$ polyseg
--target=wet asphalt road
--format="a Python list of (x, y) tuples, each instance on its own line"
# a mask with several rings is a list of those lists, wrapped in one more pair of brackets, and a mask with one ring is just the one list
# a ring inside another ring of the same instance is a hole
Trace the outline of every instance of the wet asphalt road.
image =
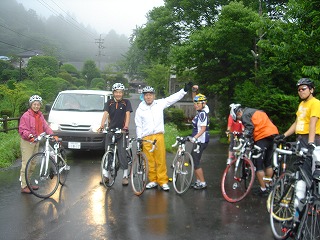
[[(135, 196), (130, 186), (122, 186), (120, 177), (112, 188), (107, 190), (99, 184), (100, 178), (100, 160), (103, 152), (70, 152), (68, 159), (71, 169), (65, 186), (59, 187), (57, 191), (51, 198), (43, 200), (31, 195), (20, 193), (20, 185), (18, 181), (20, 166), (20, 160), (12, 168), (0, 171), (0, 239), (75, 239), (79, 240), (92, 239), (104, 239), (108, 240), (125, 239), (203, 239), (238, 239), (273, 239), (269, 224), (268, 216), (265, 205), (266, 198), (257, 197), (250, 194), (243, 201), (233, 204), (226, 202), (221, 194), (220, 185), (222, 173), (224, 169), (227, 155), (227, 145), (220, 144), (217, 139), (212, 138), (208, 147), (203, 155), (202, 164), (208, 187), (204, 190), (197, 190), (191, 189), (183, 195), (176, 194), (170, 182), (170, 192), (165, 192), (159, 189), (146, 190), (140, 197)], [(173, 154), (167, 153), (167, 162), (169, 167), (173, 158)], [(172, 171), (168, 166), (168, 176), (172, 175)], [(133, 107), (136, 109), (136, 102)]]

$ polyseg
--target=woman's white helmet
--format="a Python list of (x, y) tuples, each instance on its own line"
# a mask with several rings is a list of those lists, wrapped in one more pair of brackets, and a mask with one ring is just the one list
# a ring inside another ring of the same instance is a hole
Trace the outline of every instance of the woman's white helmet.
[(235, 121), (237, 120), (237, 116), (236, 115), (238, 111), (241, 107), (241, 104), (236, 104), (232, 103), (231, 105), (230, 103), (230, 109), (231, 107), (230, 111), (230, 115), (231, 115), (233, 120)]
[(34, 95), (30, 97), (29, 100), (29, 102), (30, 106), (33, 102), (37, 101), (41, 102), (39, 103), (42, 104), (42, 98), (38, 95)]
[(125, 86), (121, 83), (115, 83), (114, 85), (113, 83), (112, 90), (112, 91), (119, 90), (125, 90)]

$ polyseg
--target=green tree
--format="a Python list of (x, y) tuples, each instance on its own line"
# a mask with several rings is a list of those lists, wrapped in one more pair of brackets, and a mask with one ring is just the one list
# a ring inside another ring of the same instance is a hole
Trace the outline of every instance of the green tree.
[(90, 86), (91, 82), (93, 78), (100, 78), (101, 76), (100, 70), (97, 68), (96, 63), (92, 60), (87, 60), (84, 64), (82, 71), (82, 75), (84, 76), (87, 81), (87, 86)]
[(28, 75), (30, 72), (32, 76), (31, 69), (33, 73), (36, 69), (38, 69), (40, 73), (40, 68), (44, 76), (51, 76), (56, 77), (59, 71), (59, 63), (57, 59), (53, 57), (47, 56), (35, 56), (31, 58), (28, 63), (27, 69)]
[(169, 67), (160, 64), (156, 64), (151, 66), (151, 68), (145, 70), (146, 76), (146, 80), (145, 78), (146, 83), (154, 88), (155, 88), (157, 95), (162, 97), (168, 95), (168, 83), (170, 76)]
[(19, 116), (21, 114), (19, 110), (21, 105), (25, 105), (29, 96), (30, 93), (24, 84), (18, 83), (20, 84), (14, 83), (13, 84), (10, 88), (6, 85), (2, 84), (0, 85), (1, 99), (1, 103), (0, 105), (2, 110), (6, 109), (10, 109), (12, 112), (13, 116), (10, 117)]

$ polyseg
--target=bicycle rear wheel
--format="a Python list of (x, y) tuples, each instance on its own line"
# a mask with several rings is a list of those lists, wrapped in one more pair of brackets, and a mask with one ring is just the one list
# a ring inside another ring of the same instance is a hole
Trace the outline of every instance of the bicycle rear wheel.
[[(48, 165), (46, 168), (46, 158), (45, 153), (37, 153), (30, 158), (27, 163), (26, 168), (25, 174), (27, 185), (31, 191), (34, 195), (40, 198), (47, 198), (53, 195), (57, 189), (59, 184), (59, 171), (57, 165), (53, 159), (50, 156), (48, 160)], [(40, 187), (36, 190), (32, 189), (36, 186)]]
[(148, 171), (148, 163), (145, 155), (143, 152), (139, 152), (135, 157), (132, 163), (131, 172), (130, 171), (131, 184), (134, 194), (138, 196), (142, 194), (145, 189), (147, 181)]
[(229, 202), (233, 203), (242, 200), (250, 191), (252, 187), (254, 181), (255, 175), (254, 166), (251, 160), (244, 158), (239, 158), (233, 160), (226, 168), (222, 176), (221, 189), (223, 197)]
[(190, 153), (184, 151), (184, 155), (179, 156), (177, 155), (175, 160), (174, 161), (173, 179), (172, 180), (175, 191), (179, 194), (181, 194), (187, 191), (190, 187), (193, 178), (194, 168), (194, 164), (193, 159)]
[(314, 203), (308, 204), (306, 204), (302, 218), (296, 235), (296, 239), (307, 240), (316, 240), (320, 239), (320, 200), (316, 199)]
[(57, 157), (58, 161), (59, 177), (59, 181), (61, 185), (64, 185), (66, 181), (70, 168), (71, 167), (67, 165), (66, 160), (67, 159), (62, 159), (62, 157), (58, 156)]
[(273, 234), (276, 239), (285, 239), (289, 237), (289, 235), (293, 228), (293, 216), (295, 211), (294, 206), (295, 182), (295, 178), (292, 173), (286, 172), (281, 175), (276, 182), (273, 189), (271, 197), (270, 208), (270, 223)]

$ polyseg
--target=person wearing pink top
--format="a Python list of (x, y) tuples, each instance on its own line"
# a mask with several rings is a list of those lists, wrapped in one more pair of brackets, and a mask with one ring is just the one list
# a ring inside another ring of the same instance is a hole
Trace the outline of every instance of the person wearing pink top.
[(231, 115), (229, 114), (228, 120), (227, 129), (226, 133), (229, 138), (230, 142), (228, 150), (228, 155), (227, 164), (230, 164), (233, 159), (234, 155), (234, 149), (233, 151), (234, 143), (234, 135), (235, 133), (242, 134), (244, 127), (241, 121), (240, 120), (234, 121), (233, 120)]
[[(21, 189), (21, 193), (31, 193), (31, 192), (26, 183), (25, 174), (25, 170), (27, 162), (31, 156), (39, 151), (39, 142), (34, 142), (34, 139), (42, 133), (46, 131), (46, 134), (53, 134), (53, 132), (46, 121), (40, 109), (42, 102), (42, 98), (37, 95), (32, 95), (29, 100), (29, 104), (30, 108), (21, 116), (19, 124), (19, 135), (21, 136), (20, 149), (21, 147), (22, 163), (20, 173)], [(32, 186), (33, 189), (36, 190), (40, 187), (37, 186)]]

